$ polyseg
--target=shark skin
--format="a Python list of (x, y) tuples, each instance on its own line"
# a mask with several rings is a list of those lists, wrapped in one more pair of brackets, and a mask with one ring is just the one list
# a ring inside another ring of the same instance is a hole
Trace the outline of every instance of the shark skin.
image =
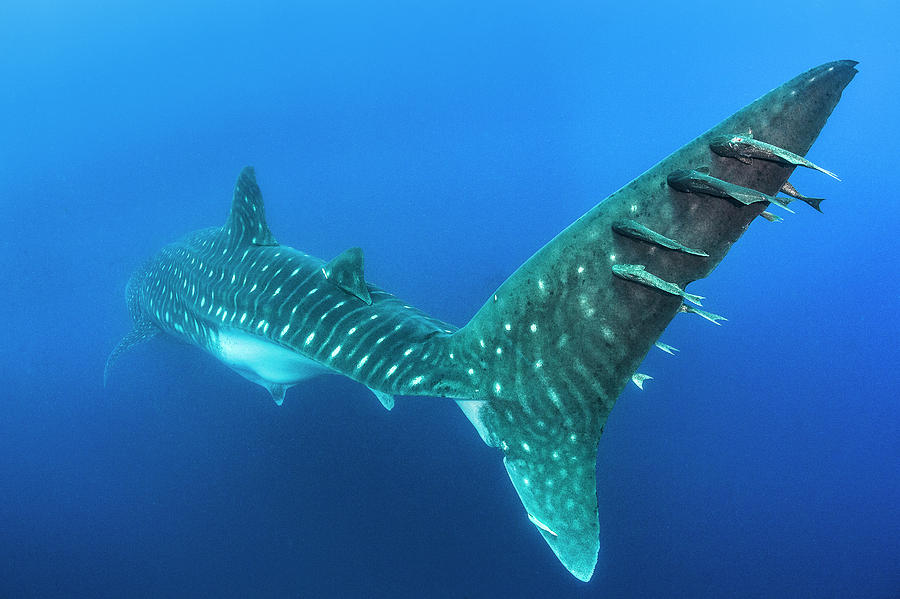
[[(430, 317), (372, 285), (358, 286), (363, 279), (361, 251), (354, 247), (328, 263), (276, 242), (266, 224), (261, 194), (251, 167), (242, 170), (235, 187), (231, 213), (224, 227), (198, 231), (166, 247), (130, 278), (127, 293), (136, 328), (121, 344), (134, 345), (136, 336), (160, 331), (203, 348), (252, 381), (269, 389), (279, 404), (285, 388), (322, 373), (342, 373), (382, 393), (415, 395), (418, 387), (429, 387), (431, 394), (469, 396), (472, 392), (465, 380), (443, 365), (450, 357), (439, 358), (434, 350), (457, 328)], [(116, 347), (107, 365), (107, 373), (122, 350)]]
[[(671, 320), (679, 313), (701, 311), (687, 307), (675, 291), (709, 275), (768, 202), (745, 204), (709, 194), (682, 192), (666, 183), (669, 173), (696, 169), (723, 181), (772, 196), (784, 186), (796, 165), (758, 158), (748, 161), (715, 153), (710, 144), (725, 135), (746, 135), (801, 157), (807, 153), (856, 71), (854, 61), (837, 61), (809, 70), (763, 96), (673, 153), (600, 203), (555, 237), (513, 273), (462, 329), (430, 317), (364, 280), (362, 251), (356, 247), (327, 262), (278, 243), (266, 224), (262, 199), (252, 168), (244, 168), (236, 183), (229, 220), (221, 227), (199, 231), (165, 248), (132, 276), (127, 287), (128, 304), (135, 326), (109, 357), (106, 373), (121, 353), (142, 340), (162, 332), (201, 347), (250, 380), (266, 387), (280, 404), (288, 387), (323, 373), (340, 373), (369, 387), (388, 410), (397, 395), (455, 398), (486, 444), (502, 450), (506, 469), (531, 521), (565, 567), (581, 581), (592, 578), (600, 546), (595, 473), (598, 443), (615, 401)], [(647, 276), (622, 278), (622, 265), (641, 269)]]

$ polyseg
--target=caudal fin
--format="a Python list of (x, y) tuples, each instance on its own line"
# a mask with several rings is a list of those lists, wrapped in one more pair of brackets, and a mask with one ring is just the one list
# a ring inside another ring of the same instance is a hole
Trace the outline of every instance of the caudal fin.
[[(655, 287), (613, 276), (615, 264), (636, 264), (681, 288), (709, 274), (766, 204), (762, 202), (745, 204), (707, 194), (682, 192), (667, 184), (667, 176), (674, 171), (706, 169), (713, 177), (773, 196), (786, 181), (793, 168), (760, 159), (749, 164), (717, 155), (710, 150), (710, 139), (736, 131), (749, 131), (799, 155), (807, 152), (856, 71), (852, 60), (824, 64), (791, 80), (740, 111), (668, 157), (585, 214), (523, 264), (497, 291), (465, 327), (452, 335), (448, 354), (464, 365), (481, 402), (464, 408), (486, 442), (503, 450), (506, 468), (532, 522), (565, 566), (581, 581), (591, 577), (600, 547), (594, 467), (599, 438), (616, 399), (672, 318), (682, 310), (682, 298)], [(628, 220), (638, 224), (645, 235), (623, 234), (616, 224)], [(679, 247), (696, 248), (694, 254), (677, 251)]]

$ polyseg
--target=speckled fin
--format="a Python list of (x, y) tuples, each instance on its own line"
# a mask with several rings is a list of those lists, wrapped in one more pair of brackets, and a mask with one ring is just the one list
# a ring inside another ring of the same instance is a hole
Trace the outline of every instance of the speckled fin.
[[(819, 66), (782, 85), (681, 148), (592, 208), (520, 266), (488, 299), (468, 324), (452, 335), (449, 349), (441, 355), (463, 357), (459, 374), (477, 393), (450, 396), (486, 401), (479, 410), (486, 439), (495, 440), (505, 455), (506, 468), (531, 520), (563, 564), (581, 581), (589, 578), (596, 562), (599, 538), (594, 478), (597, 443), (614, 402), (685, 300), (698, 302), (702, 298), (683, 292), (686, 284), (707, 277), (787, 178), (791, 170), (761, 159), (747, 165), (711, 156), (708, 142), (717, 135), (749, 129), (794, 151), (805, 151), (812, 143), (855, 72), (852, 60)], [(611, 226), (628, 218), (649, 223), (691, 248), (700, 248), (707, 256), (661, 250), (624, 239)], [(686, 308), (716, 324), (722, 317), (694, 308)], [(691, 195), (695, 193), (737, 200), (721, 202)], [(656, 288), (664, 293), (647, 293), (640, 286)], [(690, 170), (710, 165), (709, 174)], [(451, 376), (438, 383), (449, 386)]]
[(521, 451), (521, 442), (515, 457), (509, 455), (504, 458), (504, 465), (531, 521), (562, 563), (574, 576), (583, 581), (589, 580), (593, 574), (599, 551), (599, 528), (595, 473), (596, 445), (587, 435), (582, 438), (568, 434), (560, 427), (556, 435), (550, 434), (543, 438), (529, 437), (528, 452)]
[(103, 377), (103, 382), (105, 387), (112, 367), (121, 355), (136, 345), (141, 343), (153, 337), (159, 332), (158, 328), (148, 321), (136, 321), (133, 330), (126, 335), (111, 352), (106, 362)]
[(248, 166), (243, 168), (236, 182), (230, 214), (225, 226), (225, 231), (232, 242), (232, 246), (250, 245), (271, 246), (278, 245), (266, 224), (262, 194), (257, 184), (254, 169)]
[(326, 278), (332, 283), (344, 291), (369, 304), (373, 303), (364, 279), (363, 266), (363, 254), (361, 248), (355, 247), (346, 250), (330, 261), (324, 268)]

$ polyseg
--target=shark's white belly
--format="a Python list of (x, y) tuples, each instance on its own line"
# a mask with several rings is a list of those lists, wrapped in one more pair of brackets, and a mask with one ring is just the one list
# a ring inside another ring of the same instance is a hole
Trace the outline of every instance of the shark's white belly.
[(298, 353), (259, 337), (237, 329), (223, 327), (216, 331), (208, 349), (215, 357), (246, 378), (264, 386), (279, 385), (290, 386), (315, 376), (335, 372), (321, 364)]

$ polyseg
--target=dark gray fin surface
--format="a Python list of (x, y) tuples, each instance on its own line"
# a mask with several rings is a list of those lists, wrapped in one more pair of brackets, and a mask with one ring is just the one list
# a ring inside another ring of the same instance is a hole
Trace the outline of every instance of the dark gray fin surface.
[(103, 381), (104, 387), (106, 386), (109, 374), (113, 366), (121, 355), (133, 347), (153, 337), (160, 332), (158, 328), (148, 321), (135, 321), (133, 330), (126, 334), (112, 351), (108, 357), (104, 368)]
[(324, 268), (324, 274), (329, 281), (344, 291), (371, 305), (372, 300), (364, 278), (363, 265), (363, 254), (361, 248), (355, 247), (346, 250), (330, 261)]
[(783, 222), (783, 218), (779, 216), (767, 211), (762, 211), (759, 216), (770, 222), (777, 223)]
[(390, 394), (374, 389), (370, 389), (383, 406), (389, 411), (394, 407), (395, 403), (395, 398)]
[(245, 245), (274, 246), (278, 244), (270, 231), (266, 222), (262, 195), (256, 180), (254, 168), (249, 166), (243, 168), (239, 175), (235, 185), (231, 211), (224, 229), (231, 241), (232, 247)]

